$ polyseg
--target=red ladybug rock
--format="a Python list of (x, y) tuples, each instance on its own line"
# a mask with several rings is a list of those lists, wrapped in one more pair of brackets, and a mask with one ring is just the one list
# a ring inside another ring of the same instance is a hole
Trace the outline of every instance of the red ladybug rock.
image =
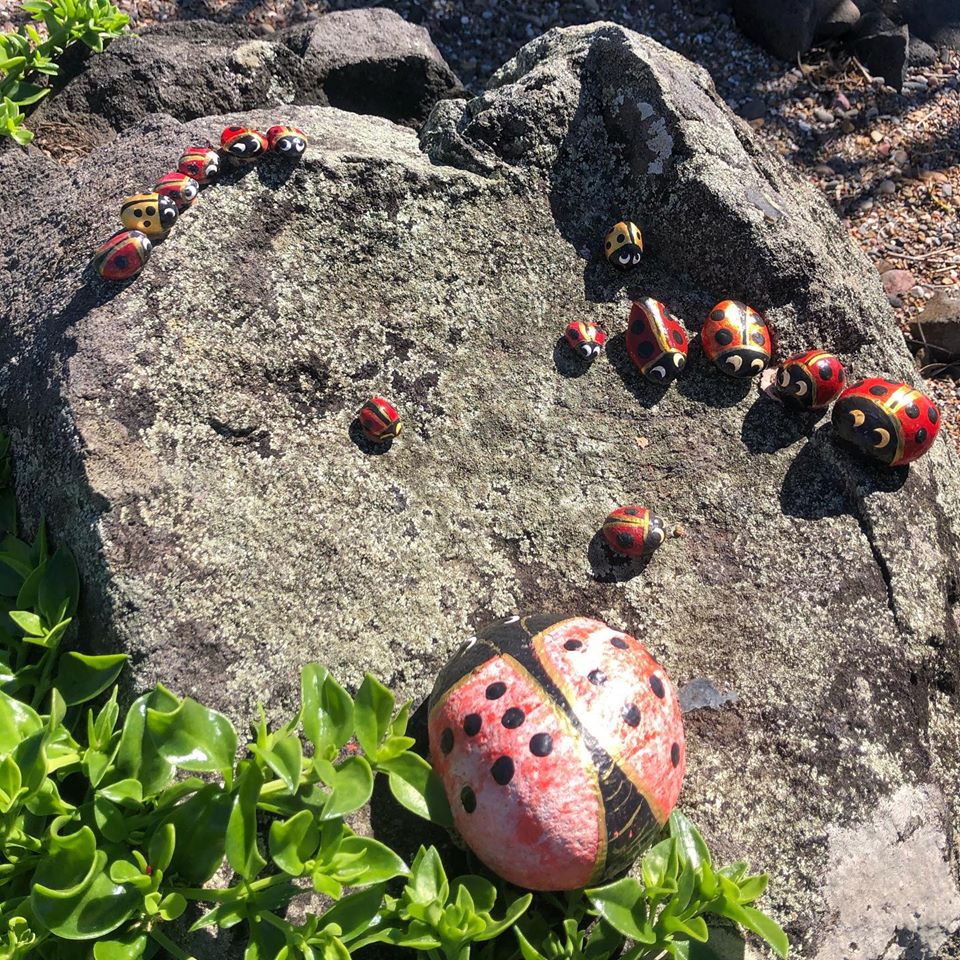
[(536, 614), (497, 621), (464, 645), (442, 670), (429, 700), (430, 759), (445, 787), (457, 829), (471, 849), (488, 867), (513, 884), (535, 890), (569, 890), (600, 882), (624, 870), (658, 834), (677, 801), (684, 772), (684, 736), (678, 698), (664, 671), (639, 641), (594, 619)]
[(200, 184), (206, 184), (212, 182), (217, 178), (220, 168), (220, 156), (214, 149), (204, 146), (190, 146), (182, 155), (178, 164), (178, 171), (187, 175), (195, 180)]
[(606, 334), (595, 323), (588, 321), (571, 321), (565, 329), (564, 338), (571, 348), (584, 359), (593, 360), (602, 352), (606, 339)]
[(761, 373), (771, 359), (772, 347), (769, 330), (763, 316), (751, 307), (741, 302), (726, 300), (717, 304), (710, 313), (701, 332), (701, 340), (705, 354), (725, 373), (733, 377), (746, 379)]
[(604, 523), (602, 532), (610, 548), (618, 554), (635, 558), (653, 553), (665, 540), (665, 531), (663, 521), (642, 505), (627, 505), (618, 508), (609, 514)]
[(364, 436), (372, 442), (383, 443), (393, 439), (399, 435), (402, 429), (402, 425), (398, 412), (395, 407), (382, 397), (375, 396), (364, 404), (358, 412), (357, 417)]
[(224, 129), (221, 136), (221, 149), (234, 159), (245, 162), (253, 161), (262, 155), (268, 148), (267, 140), (263, 135), (254, 129), (236, 126), (231, 126)]
[(307, 144), (307, 139), (305, 134), (297, 128), (285, 125), (275, 125), (268, 128), (266, 136), (269, 148), (273, 151), (293, 159), (297, 159), (303, 155)]
[(932, 445), (940, 428), (940, 413), (935, 403), (922, 393), (904, 383), (894, 382), (879, 378), (869, 378), (854, 384), (842, 392), (833, 409), (832, 422), (838, 435), (884, 463), (893, 466), (909, 463), (926, 453)]
[(116, 281), (131, 279), (139, 274), (149, 258), (152, 250), (151, 240), (142, 232), (137, 230), (122, 230), (113, 235), (95, 251), (92, 264), (99, 274), (106, 279)]
[(178, 171), (166, 173), (156, 184), (154, 190), (158, 195), (171, 197), (181, 212), (191, 206), (194, 201), (199, 194), (200, 187), (198, 181), (188, 175)]
[(832, 403), (844, 388), (846, 380), (844, 367), (836, 356), (821, 350), (814, 350), (787, 358), (779, 366), (772, 390), (786, 405), (808, 410), (825, 407)]
[(668, 384), (675, 380), (686, 364), (688, 349), (687, 335), (676, 317), (672, 315), (662, 303), (650, 297), (633, 303), (628, 322), (626, 345), (629, 356), (647, 380), (659, 384)]

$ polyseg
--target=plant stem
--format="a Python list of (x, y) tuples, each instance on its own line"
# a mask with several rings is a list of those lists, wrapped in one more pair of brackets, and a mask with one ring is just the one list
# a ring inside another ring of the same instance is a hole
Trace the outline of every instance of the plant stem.
[(175, 943), (158, 929), (152, 929), (148, 931), (149, 935), (153, 939), (176, 960), (196, 960), (184, 951)]

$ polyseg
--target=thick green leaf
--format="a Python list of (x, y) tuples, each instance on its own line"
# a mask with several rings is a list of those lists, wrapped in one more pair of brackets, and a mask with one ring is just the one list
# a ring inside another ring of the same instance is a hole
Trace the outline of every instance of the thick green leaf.
[(232, 769), (238, 743), (237, 733), (232, 724), (223, 714), (203, 706), (189, 698), (185, 698), (175, 709), (168, 711), (146, 708), (146, 728), (153, 741), (158, 754), (176, 767), (193, 772), (219, 772), (227, 775)]
[(475, 910), (480, 913), (490, 913), (493, 909), (497, 897), (496, 889), (490, 881), (483, 877), (476, 875), (461, 875), (454, 880), (451, 885), (451, 895), (456, 899), (459, 888), (464, 887), (469, 891), (472, 903)]
[(139, 960), (143, 955), (146, 949), (148, 941), (146, 934), (134, 931), (124, 935), (106, 940), (100, 940), (95, 943), (93, 949), (94, 960)]
[(20, 770), (22, 781), (22, 785), (30, 794), (39, 789), (48, 772), (48, 765), (46, 753), (46, 735), (43, 731), (32, 735), (19, 743), (14, 750), (12, 755)]
[(381, 683), (367, 673), (357, 694), (354, 704), (354, 722), (357, 740), (364, 751), (373, 761), (376, 757), (377, 749), (390, 726), (395, 699), (392, 693)]
[(119, 747), (115, 762), (118, 779), (126, 777), (138, 778), (142, 782), (145, 796), (150, 796), (160, 792), (171, 780), (175, 771), (174, 765), (159, 752), (152, 736), (146, 728), (147, 709), (173, 711), (179, 703), (176, 697), (159, 685), (155, 690), (138, 698), (131, 706), (124, 721)]
[(221, 865), (225, 852), (226, 833), (232, 810), (232, 797), (217, 785), (210, 783), (173, 808), (166, 821), (175, 827), (176, 847), (167, 874), (181, 878), (186, 884), (199, 885), (206, 883)]
[(22, 785), (22, 779), (19, 767), (12, 756), (2, 756), (0, 760), (0, 813), (8, 813), (14, 805)]
[(318, 755), (326, 755), (328, 749), (335, 750), (343, 746), (354, 733), (354, 706), (350, 697), (322, 665), (312, 663), (306, 665), (301, 672), (302, 707), (304, 732), (316, 749)]
[(12, 752), (20, 741), (43, 729), (43, 723), (38, 714), (30, 707), (0, 690), (0, 753), (4, 754)]
[(168, 822), (159, 827), (151, 837), (148, 847), (148, 863), (154, 869), (166, 870), (172, 859), (176, 844), (176, 832), (175, 827), (172, 823)]
[[(46, 563), (45, 572), (38, 589), (38, 604), (40, 612), (49, 625), (53, 625), (65, 617), (73, 617), (77, 609), (79, 594), (79, 576), (72, 554), (65, 547), (60, 547)], [(49, 92), (46, 87), (43, 92)]]
[(319, 917), (321, 928), (336, 924), (341, 929), (340, 939), (349, 944), (351, 940), (365, 933), (378, 916), (382, 905), (385, 886), (381, 883), (345, 897)]
[(443, 785), (436, 773), (427, 761), (413, 753), (405, 752), (399, 756), (379, 764), (379, 768), (387, 772), (390, 790), (399, 803), (417, 815), (449, 829), (453, 826), (453, 818)]
[(118, 781), (99, 789), (98, 794), (119, 805), (130, 808), (139, 807), (143, 800), (141, 781), (131, 778)]
[(41, 562), (22, 583), (16, 597), (16, 608), (22, 610), (34, 610), (38, 603), (38, 597), (39, 585), (45, 572), (46, 564)]
[(373, 839), (355, 836), (350, 836), (343, 840), (338, 851), (339, 855), (361, 854), (360, 865), (363, 869), (363, 873), (351, 881), (351, 885), (358, 886), (381, 883), (398, 876), (408, 876), (409, 869), (402, 859), (387, 846)]
[(43, 637), (46, 632), (43, 624), (39, 616), (30, 611), (16, 610), (11, 610), (8, 615), (13, 622), (21, 629), (26, 636), (31, 637)]
[(71, 651), (61, 657), (57, 677), (53, 684), (63, 697), (66, 703), (71, 706), (83, 703), (96, 697), (114, 682), (127, 658), (125, 654), (114, 654), (93, 656)]
[(267, 863), (257, 848), (257, 804), (264, 777), (255, 763), (244, 761), (241, 766), (227, 829), (225, 850), (228, 861), (236, 873), (247, 880), (253, 880)]
[(321, 764), (317, 764), (318, 773), (331, 790), (321, 813), (321, 819), (330, 819), (340, 817), (358, 810), (368, 802), (372, 794), (373, 786), (373, 773), (366, 760), (359, 756), (348, 757), (337, 769), (327, 762), (321, 771)]
[(786, 958), (789, 951), (789, 941), (784, 931), (774, 920), (755, 908), (732, 903), (725, 899), (721, 906), (711, 908), (712, 911), (733, 921), (764, 939), (780, 958)]
[(449, 884), (438, 851), (432, 846), (425, 848), (421, 846), (411, 866), (411, 873), (404, 890), (404, 898), (412, 903), (426, 905), (436, 902), (445, 903), (449, 893)]
[(670, 834), (677, 840), (680, 859), (688, 861), (695, 870), (700, 868), (702, 864), (711, 865), (710, 853), (705, 841), (691, 821), (683, 814), (675, 810), (670, 817), (669, 824)]
[(631, 877), (626, 877), (615, 882), (598, 888), (588, 889), (585, 892), (598, 913), (618, 932), (641, 943), (649, 943), (654, 942), (649, 937), (643, 888), (637, 880)]
[(547, 960), (526, 938), (518, 926), (514, 926), (513, 931), (519, 946), (522, 960)]
[(257, 754), (284, 783), (291, 793), (295, 793), (299, 787), (303, 764), (302, 746), (298, 737), (292, 734), (278, 738), (270, 750), (256, 750)]
[(503, 919), (488, 924), (481, 932), (474, 935), (473, 939), (479, 941), (490, 940), (498, 936), (515, 924), (518, 919), (526, 912), (532, 901), (532, 894), (529, 893), (514, 900), (509, 906)]
[(311, 810), (302, 810), (286, 821), (274, 821), (269, 827), (269, 847), (271, 858), (283, 871), (293, 876), (301, 876), (305, 868), (304, 862), (313, 855), (319, 841), (319, 831), (315, 816)]
[(748, 877), (738, 883), (739, 891), (739, 895), (738, 899), (741, 904), (748, 904), (753, 902), (761, 896), (766, 890), (768, 883), (768, 876), (764, 874)]

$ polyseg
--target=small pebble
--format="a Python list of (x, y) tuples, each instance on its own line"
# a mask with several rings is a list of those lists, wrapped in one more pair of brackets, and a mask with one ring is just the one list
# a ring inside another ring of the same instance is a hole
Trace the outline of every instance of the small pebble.
[(949, 183), (944, 183), (941, 187), (941, 193), (944, 197), (948, 197), (948, 198), (953, 196), (953, 186)]
[(820, 107), (814, 109), (814, 115), (817, 120), (824, 123), (833, 123), (835, 119), (834, 114), (830, 111)]
[(896, 184), (891, 180), (887, 179), (880, 183), (877, 189), (878, 195), (887, 196), (893, 195), (896, 191)]
[(805, 121), (800, 120), (796, 123), (800, 131), (806, 134), (810, 133), (812, 130), (812, 125)]
[(877, 130), (873, 130), (870, 134), (871, 140), (875, 143), (880, 143), (883, 139), (883, 134)]

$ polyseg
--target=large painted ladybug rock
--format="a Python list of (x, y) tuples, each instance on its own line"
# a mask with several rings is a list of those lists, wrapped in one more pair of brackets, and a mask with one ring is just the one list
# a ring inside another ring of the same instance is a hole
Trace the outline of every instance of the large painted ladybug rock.
[(255, 160), (263, 154), (268, 148), (267, 140), (263, 135), (254, 129), (235, 126), (224, 128), (221, 137), (221, 147), (231, 158), (246, 162)]
[(220, 157), (217, 151), (209, 147), (197, 146), (190, 146), (182, 155), (178, 164), (178, 171), (189, 176), (201, 184), (206, 184), (214, 181), (218, 176), (220, 169)]
[(675, 380), (686, 364), (688, 349), (688, 342), (686, 333), (676, 317), (672, 315), (662, 303), (650, 297), (633, 303), (628, 322), (626, 345), (629, 356), (647, 380), (659, 384), (668, 384)]
[(571, 321), (565, 328), (564, 337), (567, 343), (578, 355), (587, 360), (593, 360), (602, 352), (606, 339), (606, 335), (597, 324), (589, 321)]
[(739, 301), (726, 300), (717, 304), (710, 313), (701, 331), (701, 340), (705, 354), (725, 373), (735, 378), (750, 378), (762, 372), (771, 358), (772, 347), (769, 329), (763, 316), (753, 308)]
[(173, 171), (163, 175), (154, 187), (155, 192), (162, 196), (166, 196), (173, 200), (180, 212), (190, 207), (199, 194), (200, 188), (198, 181), (188, 175), (178, 171)]
[(135, 195), (125, 198), (121, 206), (120, 220), (127, 229), (140, 231), (152, 238), (163, 238), (176, 222), (178, 214), (177, 204), (169, 197), (154, 192)]
[(643, 255), (643, 241), (641, 231), (633, 222), (621, 221), (614, 226), (605, 238), (604, 251), (606, 258), (612, 265), (621, 270), (631, 269), (639, 264)]
[(429, 700), (430, 759), (445, 788), (457, 830), (476, 855), (492, 870), (513, 884), (535, 890), (566, 890), (597, 883), (622, 871), (658, 834), (678, 799), (684, 770), (684, 737), (678, 697), (663, 670), (639, 641), (594, 619), (537, 614), (498, 621), (462, 646), (441, 672)]
[(806, 410), (823, 408), (833, 402), (843, 389), (846, 381), (845, 370), (838, 358), (822, 350), (814, 350), (787, 358), (779, 366), (773, 385), (773, 391), (786, 405)]
[(266, 138), (270, 150), (293, 159), (297, 159), (303, 155), (307, 144), (307, 139), (305, 134), (297, 128), (285, 125), (274, 125), (267, 130)]
[(642, 505), (633, 504), (620, 507), (610, 513), (604, 523), (602, 530), (605, 539), (612, 550), (619, 554), (633, 558), (641, 557), (652, 553), (661, 546), (665, 538), (664, 522)]
[(133, 278), (139, 274), (149, 258), (152, 248), (151, 240), (142, 232), (135, 230), (124, 230), (115, 234), (97, 249), (92, 260), (92, 264), (99, 274), (106, 279), (114, 281), (121, 281)]
[(840, 396), (833, 409), (832, 420), (834, 428), (840, 436), (887, 465), (896, 466), (908, 463), (922, 456), (932, 446), (940, 427), (940, 413), (935, 403), (922, 393), (904, 383), (894, 382), (879, 378), (870, 378), (850, 386)]
[(381, 396), (374, 396), (363, 405), (357, 413), (357, 417), (362, 433), (367, 440), (377, 443), (384, 443), (393, 439), (399, 435), (402, 429), (402, 424), (397, 410), (391, 403)]

